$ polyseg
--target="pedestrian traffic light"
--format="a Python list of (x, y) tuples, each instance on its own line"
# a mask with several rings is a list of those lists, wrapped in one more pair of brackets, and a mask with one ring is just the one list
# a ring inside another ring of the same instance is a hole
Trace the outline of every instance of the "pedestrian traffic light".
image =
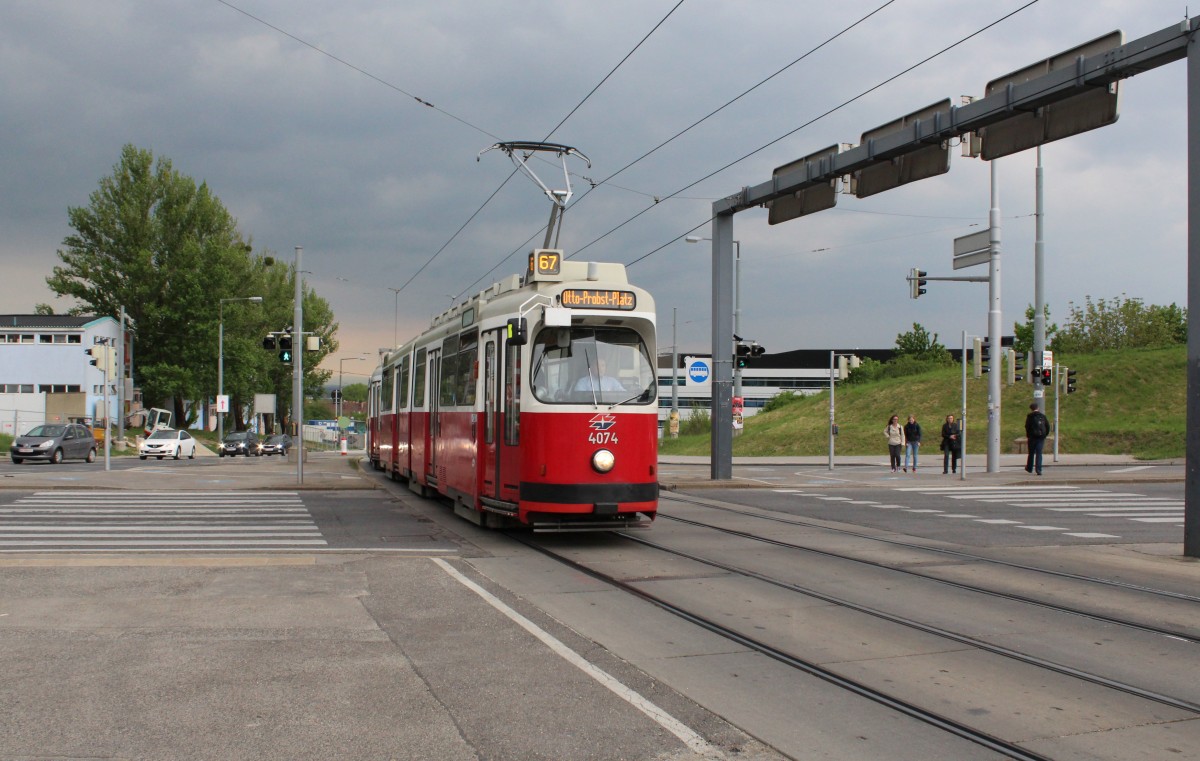
[(278, 355), (281, 362), (286, 363), (290, 363), (292, 360), (292, 353), (291, 349), (281, 349)]
[(910, 283), (910, 298), (916, 299), (927, 292), (925, 286), (928, 282), (925, 278), (928, 272), (913, 268), (910, 272), (908, 279)]
[(103, 346), (97, 345), (85, 350), (85, 353), (89, 355), (89, 365), (102, 369)]
[(757, 343), (755, 343), (750, 346), (750, 356), (757, 357), (763, 355), (765, 352), (765, 348)]
[(1065, 380), (1066, 393), (1069, 394), (1076, 392), (1075, 381), (1075, 376), (1078, 372), (1076, 370), (1066, 369), (1064, 376)]
[(292, 338), (290, 334), (283, 334), (278, 337), (278, 345), (281, 350), (286, 350), (290, 352), (292, 348)]
[(747, 367), (749, 363), (749, 357), (751, 353), (751, 346), (740, 342), (736, 344), (735, 351), (734, 365), (736, 368), (743, 369)]
[(269, 351), (274, 351), (276, 348), (276, 339), (274, 335), (268, 335), (263, 339), (262, 344), (263, 348)]
[(1053, 372), (1051, 367), (1043, 367), (1041, 370), (1041, 376), (1042, 384), (1045, 388), (1051, 386), (1053, 382)]

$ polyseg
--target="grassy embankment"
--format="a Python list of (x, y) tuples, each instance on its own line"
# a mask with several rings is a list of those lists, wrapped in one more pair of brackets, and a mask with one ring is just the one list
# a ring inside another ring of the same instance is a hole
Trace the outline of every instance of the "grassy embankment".
[[(1077, 392), (1059, 398), (1060, 453), (1128, 454), (1145, 460), (1184, 456), (1186, 385), (1186, 346), (1168, 348), (1059, 357), (1055, 360), (1077, 370)], [(904, 378), (836, 388), (837, 453), (844, 455), (887, 454), (883, 431), (890, 414), (900, 415), (902, 423), (912, 413), (922, 426), (925, 452), (934, 452), (940, 444), (940, 427), (947, 413), (959, 416), (961, 405), (961, 367), (955, 366)], [(748, 418), (742, 435), (734, 439), (734, 456), (827, 455), (828, 449), (829, 396), (827, 392), (799, 398), (789, 405)], [(1030, 384), (1020, 382), (1002, 390), (1002, 451), (1013, 452), (1012, 440), (1024, 436), (1024, 420), (1033, 397)], [(967, 447), (970, 453), (986, 452), (987, 378), (973, 379), (968, 368), (967, 389), (968, 432)], [(709, 455), (709, 436), (696, 435), (662, 441), (662, 454)], [(1054, 397), (1047, 399), (1046, 412), (1053, 423)]]

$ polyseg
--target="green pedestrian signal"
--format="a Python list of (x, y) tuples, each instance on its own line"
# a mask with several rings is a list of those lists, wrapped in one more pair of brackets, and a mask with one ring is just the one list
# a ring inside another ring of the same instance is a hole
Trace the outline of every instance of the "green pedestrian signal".
[(292, 360), (292, 349), (284, 349), (279, 352), (279, 358), (281, 362), (286, 363), (290, 363)]

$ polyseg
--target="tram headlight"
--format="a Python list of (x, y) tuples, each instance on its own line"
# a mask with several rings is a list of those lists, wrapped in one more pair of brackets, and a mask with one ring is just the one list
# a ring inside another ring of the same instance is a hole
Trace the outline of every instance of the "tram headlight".
[(600, 449), (593, 454), (592, 459), (592, 466), (597, 472), (606, 473), (612, 470), (615, 464), (615, 456), (610, 450), (604, 449)]

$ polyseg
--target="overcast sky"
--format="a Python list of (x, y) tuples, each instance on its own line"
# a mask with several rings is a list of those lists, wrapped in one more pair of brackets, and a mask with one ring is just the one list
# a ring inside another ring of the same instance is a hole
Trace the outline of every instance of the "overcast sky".
[[(1120, 28), (1131, 40), (1182, 21), (1184, 4), (1162, 0), (1043, 0), (826, 116), (822, 115), (1025, 5), (1029, 0), (842, 0), (836, 3), (793, 0), (526, 0), (519, 4), (462, 0), (318, 3), (289, 0), (6, 0), (0, 7), (0, 312), (23, 313), (41, 301), (68, 310), (44, 285), (68, 229), (67, 207), (84, 206), (127, 142), (171, 160), (178, 171), (210, 185), (257, 248), (289, 260), (301, 245), (309, 283), (330, 302), (340, 324), (341, 357), (369, 353), (371, 362), (344, 362), (346, 374), (369, 372), (377, 349), (417, 333), (455, 297), (523, 269), (527, 250), (540, 245), (550, 205), (539, 189), (499, 153), (476, 154), (499, 140), (552, 141), (574, 146), (593, 161), (569, 160), (575, 194), (560, 245), (575, 259), (634, 263), (628, 274), (657, 298), (661, 348), (669, 348), (675, 307), (681, 351), (707, 351), (710, 327), (710, 244), (686, 244), (684, 234), (708, 235), (712, 200), (770, 179), (773, 168), (838, 142), (858, 143), (861, 133), (941, 99), (983, 94), (986, 81)], [(763, 209), (738, 214), (733, 225), (743, 258), (741, 334), (775, 351), (840, 347), (888, 348), (917, 321), (954, 348), (962, 331), (986, 333), (986, 285), (931, 282), (926, 296), (912, 301), (904, 278), (912, 266), (936, 276), (986, 274), (986, 267), (951, 271), (951, 240), (987, 227), (988, 166), (954, 152), (950, 173), (865, 199), (843, 196), (836, 209), (771, 227)], [(1121, 82), (1121, 115), (1117, 124), (1046, 146), (1046, 293), (1052, 320), (1063, 324), (1070, 302), (1126, 296), (1155, 304), (1186, 304), (1185, 65), (1181, 61)], [(998, 161), (1003, 232), (1003, 304), (1005, 333), (1033, 299), (1034, 151)], [(879, 11), (773, 79), (637, 163), (629, 164), (883, 5)], [(548, 185), (562, 187), (561, 170), (538, 164)]]

